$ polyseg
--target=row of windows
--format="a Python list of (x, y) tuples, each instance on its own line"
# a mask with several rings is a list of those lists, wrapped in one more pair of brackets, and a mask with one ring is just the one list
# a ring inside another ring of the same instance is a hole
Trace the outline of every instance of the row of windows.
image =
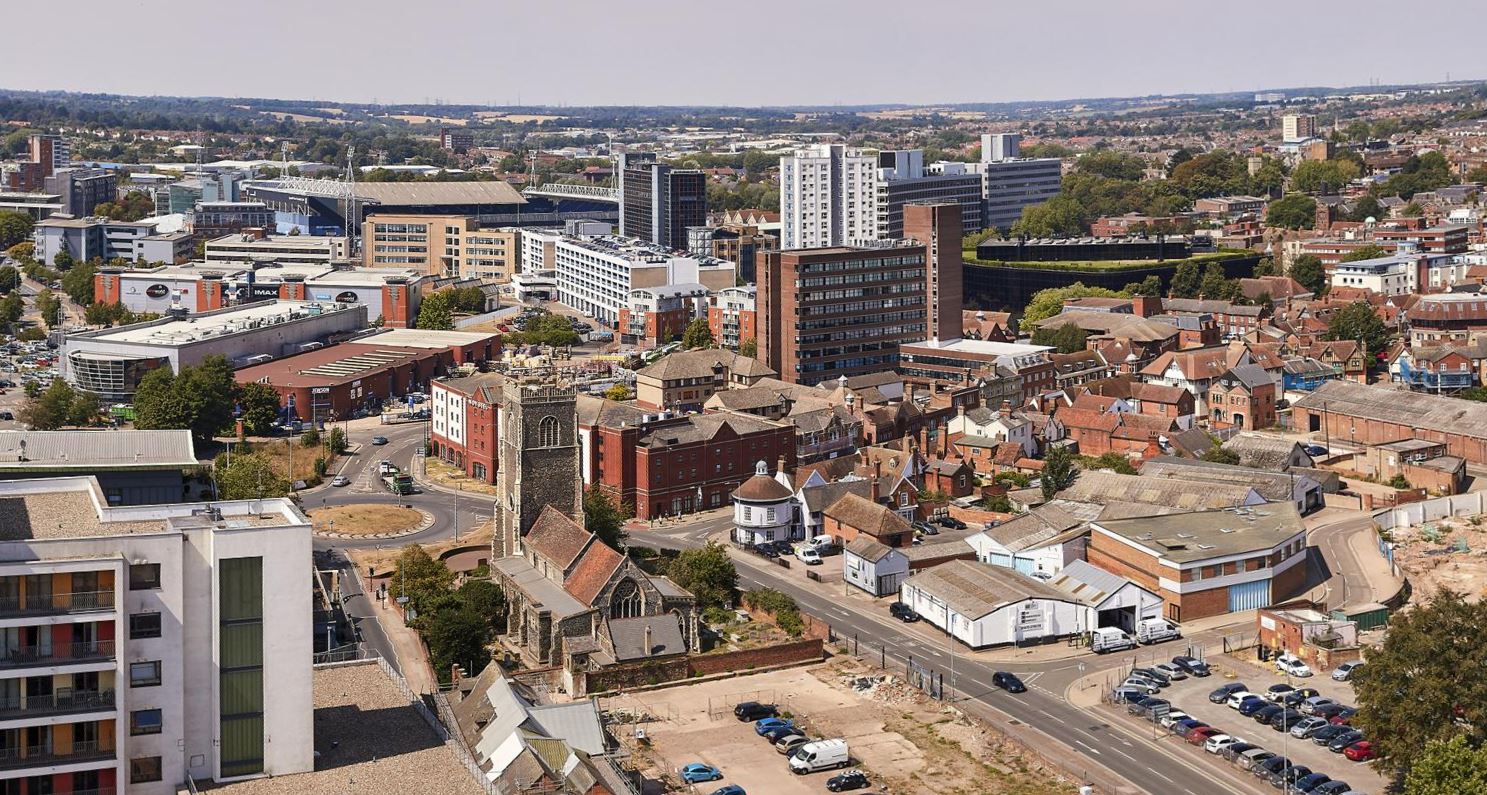
[(880, 301), (858, 301), (839, 304), (807, 306), (801, 308), (801, 314), (805, 316), (816, 316), (828, 314), (840, 315), (846, 313), (852, 314), (857, 323), (862, 322), (861, 318), (866, 314), (877, 317), (879, 310), (915, 306), (922, 308), (924, 303), (922, 294), (910, 297), (884, 299)]

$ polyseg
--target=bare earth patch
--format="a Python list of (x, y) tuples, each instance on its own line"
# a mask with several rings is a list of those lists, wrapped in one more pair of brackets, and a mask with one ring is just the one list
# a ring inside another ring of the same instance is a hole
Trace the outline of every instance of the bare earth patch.
[[(407, 544), (399, 543), (397, 539), (388, 539), (386, 547), (349, 550), (347, 554), (360, 571), (372, 570), (380, 574), (391, 572), (402, 550)], [(457, 547), (481, 547), (488, 548), (493, 538), (493, 523), (488, 522), (469, 532), (461, 532), (458, 545), (452, 539), (446, 539), (437, 543), (421, 545), (430, 556), (437, 560), (446, 552)]]
[(1392, 531), (1396, 561), (1406, 573), (1412, 588), (1412, 601), (1422, 603), (1441, 590), (1454, 590), (1473, 600), (1487, 599), (1487, 521), (1480, 517), (1452, 517)]
[(384, 504), (360, 504), (337, 506), (317, 509), (308, 513), (315, 533), (332, 533), (357, 536), (393, 534), (409, 530), (417, 526), (422, 520), (422, 514), (414, 509)]
[(425, 479), (430, 482), (443, 487), (473, 493), (494, 495), (498, 493), (495, 486), (470, 477), (461, 470), (442, 461), (430, 457), (425, 459)]

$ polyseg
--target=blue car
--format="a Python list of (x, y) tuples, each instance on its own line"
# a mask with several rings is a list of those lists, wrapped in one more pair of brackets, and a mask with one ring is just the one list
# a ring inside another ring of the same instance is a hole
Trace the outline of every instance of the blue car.
[(775, 729), (780, 728), (789, 728), (793, 727), (793, 722), (787, 719), (772, 717), (756, 721), (755, 726), (756, 734), (762, 736)]
[(1243, 699), (1240, 703), (1238, 710), (1239, 714), (1251, 717), (1257, 712), (1265, 707), (1270, 706), (1270, 702), (1259, 696), (1254, 696)]
[(714, 791), (711, 795), (746, 795), (745, 789), (738, 785), (734, 784), (730, 784), (722, 787)]
[(680, 769), (681, 778), (688, 784), (720, 780), (723, 776), (720, 770), (712, 766), (700, 763), (691, 763), (684, 766)]

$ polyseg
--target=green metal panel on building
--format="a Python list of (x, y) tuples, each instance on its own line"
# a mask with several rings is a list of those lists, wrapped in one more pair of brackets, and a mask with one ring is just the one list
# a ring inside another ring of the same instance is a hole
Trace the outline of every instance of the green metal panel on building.
[(1365, 631), (1381, 627), (1387, 624), (1389, 615), (1389, 608), (1375, 602), (1351, 607), (1347, 609), (1340, 609), (1331, 611), (1330, 617), (1336, 620), (1350, 620), (1356, 623), (1358, 630)]

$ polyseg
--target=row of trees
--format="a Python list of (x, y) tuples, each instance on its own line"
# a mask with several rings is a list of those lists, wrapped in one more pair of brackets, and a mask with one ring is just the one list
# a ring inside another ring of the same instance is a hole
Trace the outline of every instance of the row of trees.
[(456, 588), (454, 573), (443, 563), (430, 557), (423, 547), (415, 544), (405, 547), (398, 559), (388, 586), (388, 596), (393, 599), (408, 597), (404, 607), (415, 611), (416, 617), (408, 622), (421, 636), (428, 647), (432, 666), (439, 681), (446, 684), (450, 681), (452, 666), (459, 665), (472, 675), (481, 671), (490, 660), (489, 645), (496, 634), (505, 628), (506, 598), (499, 587), (485, 577), (472, 577)]

